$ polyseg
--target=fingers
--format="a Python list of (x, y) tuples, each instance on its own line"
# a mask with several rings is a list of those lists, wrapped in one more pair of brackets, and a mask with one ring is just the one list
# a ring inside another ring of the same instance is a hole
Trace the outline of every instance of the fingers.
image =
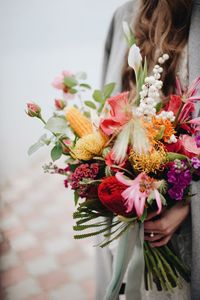
[(144, 231), (149, 233), (151, 232), (158, 233), (162, 233), (164, 231), (163, 224), (162, 225), (163, 221), (159, 220), (155, 220), (157, 221), (150, 221), (144, 222)]
[(173, 235), (169, 235), (167, 236), (166, 236), (159, 241), (152, 242), (150, 243), (151, 247), (160, 247), (166, 245), (170, 240), (172, 236)]
[(151, 242), (158, 241), (162, 238), (163, 238), (163, 235), (161, 234), (154, 234), (154, 236), (148, 235), (150, 234), (145, 234), (144, 239), (147, 241)]
[(146, 221), (150, 220), (156, 216), (158, 215), (157, 212), (158, 211), (153, 211), (155, 212), (148, 213), (148, 215), (146, 219), (144, 220)]

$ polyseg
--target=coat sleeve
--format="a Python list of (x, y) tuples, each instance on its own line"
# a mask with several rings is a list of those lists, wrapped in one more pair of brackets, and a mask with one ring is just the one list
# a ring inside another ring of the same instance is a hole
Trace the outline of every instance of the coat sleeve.
[(112, 47), (112, 44), (114, 32), (115, 14), (117, 13), (114, 13), (114, 14), (111, 21), (109, 25), (108, 33), (107, 34), (104, 48), (103, 61), (102, 67), (101, 80), (101, 87), (103, 87), (105, 83), (109, 60)]

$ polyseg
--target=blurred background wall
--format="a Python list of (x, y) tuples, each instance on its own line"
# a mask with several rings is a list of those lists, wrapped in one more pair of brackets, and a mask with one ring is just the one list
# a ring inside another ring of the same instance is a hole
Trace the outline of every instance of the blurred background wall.
[(71, 1), (67, 0), (0, 0), (0, 39), (1, 43), (0, 52), (0, 99), (1, 103), (0, 116), (0, 133), (1, 145), (0, 168), (0, 177), (1, 184), (6, 182), (8, 178), (12, 179), (14, 174), (29, 167), (39, 157), (38, 154), (30, 158), (27, 155), (28, 146), (36, 141), (41, 132), (41, 124), (27, 118), (24, 112), (26, 101), (34, 101), (40, 104), (48, 114), (53, 106), (53, 99), (60, 94), (51, 85), (52, 80), (63, 70), (79, 71), (83, 70), (87, 72), (89, 80), (94, 87), (98, 87), (101, 69), (103, 46), (107, 30), (112, 14), (117, 7), (125, 2), (124, 0), (75, 0)]
[(91, 240), (74, 241), (72, 228), (73, 224), (72, 214), (74, 209), (72, 192), (64, 188), (62, 178), (42, 173), (42, 165), (50, 160), (48, 150), (42, 149), (29, 158), (27, 152), (29, 146), (37, 141), (42, 133), (42, 124), (26, 116), (24, 111), (26, 102), (37, 102), (44, 110), (46, 119), (51, 113), (55, 97), (62, 95), (51, 86), (52, 80), (63, 70), (69, 70), (73, 72), (84, 71), (88, 73), (88, 80), (95, 89), (100, 86), (100, 80), (102, 59), (105, 37), (113, 13), (118, 6), (124, 4), (124, 0), (28, 0), (0, 0), (0, 140), (0, 185), (1, 189), (0, 198), (0, 300), (93, 300), (95, 287), (94, 276), (94, 247), (95, 241)]

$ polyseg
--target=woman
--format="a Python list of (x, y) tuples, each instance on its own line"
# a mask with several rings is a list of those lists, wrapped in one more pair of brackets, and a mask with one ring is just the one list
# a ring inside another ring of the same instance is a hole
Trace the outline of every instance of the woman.
[[(164, 76), (163, 99), (174, 90), (174, 78), (178, 74), (183, 86), (187, 86), (190, 83), (198, 76), (200, 76), (200, 0), (178, 0), (174, 1), (170, 0), (135, 0), (127, 3), (121, 7), (116, 11), (112, 20), (108, 35), (106, 42), (103, 75), (103, 84), (113, 81), (117, 83), (115, 93), (119, 92), (123, 90), (130, 90), (134, 85), (134, 77), (127, 66), (126, 61), (127, 46), (122, 29), (122, 22), (126, 21), (132, 26), (143, 56), (147, 56), (148, 62), (151, 62), (150, 67), (154, 64), (160, 53), (169, 53), (171, 58), (164, 72)], [(178, 253), (181, 256), (185, 263), (191, 266), (192, 275), (191, 288), (191, 300), (200, 300), (200, 223), (199, 219), (200, 213), (200, 198), (198, 193), (200, 189), (199, 183), (193, 183), (193, 196), (191, 205), (185, 206), (178, 204), (170, 210), (162, 214), (160, 220), (154, 221), (153, 215), (150, 215), (144, 226), (145, 230), (145, 239), (150, 241), (153, 247), (157, 247), (167, 244), (170, 239), (173, 243)], [(113, 255), (111, 250), (108, 246), (106, 249), (97, 249), (97, 295), (96, 299), (102, 300), (112, 275), (112, 269)], [(183, 297), (185, 291), (176, 291), (176, 295), (168, 296), (167, 293), (154, 291), (147, 294), (143, 289), (141, 299), (190, 299), (189, 293)], [(199, 107), (196, 105), (196, 115), (199, 111)], [(154, 232), (153, 237), (150, 237), (150, 233)], [(135, 300), (134, 295), (131, 300)]]

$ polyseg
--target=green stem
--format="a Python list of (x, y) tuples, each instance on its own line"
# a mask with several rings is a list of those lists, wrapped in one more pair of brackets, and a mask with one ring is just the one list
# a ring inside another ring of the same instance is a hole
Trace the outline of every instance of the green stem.
[[(64, 142), (60, 139), (57, 141), (63, 146), (66, 148), (68, 148), (69, 151), (69, 147), (66, 146)], [(46, 125), (47, 123), (46, 122), (41, 115), (37, 117)], [(53, 131), (52, 133), (56, 138), (57, 136)]]
[(159, 248), (155, 248), (154, 250), (160, 258), (163, 263), (163, 264), (168, 272), (172, 279), (175, 283), (175, 286), (179, 286), (177, 287), (182, 288), (182, 285), (178, 277), (176, 276), (171, 267), (167, 261), (164, 257), (159, 250)]
[(163, 279), (160, 268), (158, 268), (158, 261), (156, 261), (156, 258), (152, 249), (150, 245), (149, 244), (148, 242), (147, 245), (146, 243), (148, 249), (147, 254), (149, 258), (149, 260), (150, 260), (158, 280), (159, 280), (160, 283), (162, 288), (166, 290), (167, 290), (167, 287), (164, 280)]
[[(149, 275), (149, 284), (151, 291), (153, 288), (153, 282), (152, 273), (149, 261), (148, 255), (146, 254), (147, 250), (145, 249), (144, 248), (145, 252), (144, 250), (145, 258), (145, 263), (146, 263)], [(146, 242), (143, 243), (146, 244)]]
[[(148, 250), (144, 249), (144, 253), (145, 262), (147, 270), (147, 281), (148, 285), (152, 291), (153, 286), (151, 285), (153, 285), (152, 272), (150, 265), (149, 260), (147, 253), (147, 251)], [(144, 242), (144, 247), (145, 249), (145, 243), (147, 242)]]

